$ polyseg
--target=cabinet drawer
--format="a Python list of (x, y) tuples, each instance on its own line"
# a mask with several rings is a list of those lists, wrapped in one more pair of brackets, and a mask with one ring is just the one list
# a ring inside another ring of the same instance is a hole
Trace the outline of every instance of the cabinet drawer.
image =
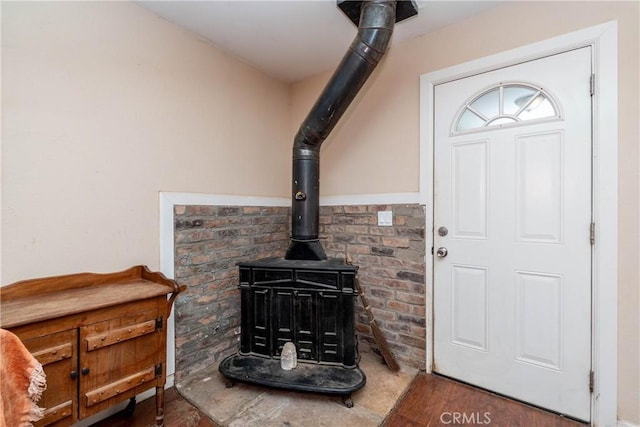
[(58, 427), (67, 426), (72, 424), (71, 419), (74, 413), (74, 407), (73, 400), (69, 400), (53, 407), (49, 407), (45, 410), (43, 418), (39, 422), (34, 423), (34, 427), (46, 426), (51, 427)]
[(138, 386), (154, 379), (156, 375), (156, 368), (152, 366), (134, 374), (93, 390), (86, 394), (86, 406), (92, 406), (114, 397), (131, 390)]
[(153, 318), (154, 319), (136, 323), (112, 330), (108, 330), (91, 336), (87, 336), (84, 341), (85, 348), (82, 350), (91, 351), (105, 347), (149, 334), (153, 333), (156, 331), (159, 321), (161, 326), (161, 320)]

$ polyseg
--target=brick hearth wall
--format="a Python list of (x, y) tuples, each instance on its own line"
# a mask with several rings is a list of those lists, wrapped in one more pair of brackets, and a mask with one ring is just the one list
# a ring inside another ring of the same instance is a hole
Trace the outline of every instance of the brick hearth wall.
[[(423, 206), (417, 205), (369, 205), (320, 207), (320, 232), (328, 257), (344, 257), (348, 253), (354, 264), (359, 266), (358, 277), (376, 320), (399, 363), (422, 369), (425, 365), (425, 242), (424, 238), (425, 214)], [(360, 344), (376, 348), (366, 314), (358, 299), (356, 315), (356, 323)], [(377, 227), (377, 211), (393, 211), (393, 226)]]
[[(177, 299), (174, 307), (176, 320), (176, 380), (219, 361), (239, 348), (240, 318), (240, 294), (238, 288), (238, 262), (284, 255), (288, 244), (290, 209), (286, 207), (188, 206), (175, 206), (175, 279), (189, 288)], [(377, 321), (399, 363), (421, 369), (425, 362), (425, 274), (424, 209), (420, 205), (322, 206), (320, 212), (320, 235), (328, 257), (345, 257), (346, 253), (359, 268), (358, 276)], [(361, 349), (376, 348), (362, 303), (357, 300), (356, 325)], [(393, 227), (377, 227), (377, 213), (381, 210), (393, 210)]]
[(238, 288), (238, 262), (283, 255), (288, 245), (290, 209), (286, 207), (189, 206), (175, 206), (175, 277), (178, 282), (188, 286), (187, 291), (175, 301), (176, 335), (176, 380), (222, 359), (239, 348), (240, 318), (240, 294)]

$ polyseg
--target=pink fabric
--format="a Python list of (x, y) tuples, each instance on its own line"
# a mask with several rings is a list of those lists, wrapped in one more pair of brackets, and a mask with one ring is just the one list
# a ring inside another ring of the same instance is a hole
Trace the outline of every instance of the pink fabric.
[(8, 331), (0, 329), (0, 427), (23, 427), (32, 426), (32, 422), (41, 419), (43, 415), (42, 409), (38, 407), (37, 403), (46, 387), (45, 376), (41, 365), (25, 347), (18, 337)]

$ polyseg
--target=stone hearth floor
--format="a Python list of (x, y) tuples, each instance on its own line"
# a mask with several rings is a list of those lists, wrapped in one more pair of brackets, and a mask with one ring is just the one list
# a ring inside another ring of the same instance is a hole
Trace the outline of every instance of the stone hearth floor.
[(242, 383), (237, 383), (230, 389), (225, 388), (225, 379), (218, 371), (217, 364), (182, 379), (176, 387), (181, 395), (217, 423), (226, 427), (252, 427), (287, 426), (296, 427), (347, 426), (354, 427), (379, 426), (409, 386), (417, 371), (406, 369), (397, 373), (391, 372), (378, 355), (362, 351), (359, 365), (368, 378), (364, 388), (352, 394), (354, 407), (348, 408), (344, 405), (341, 396), (336, 396), (271, 389)]

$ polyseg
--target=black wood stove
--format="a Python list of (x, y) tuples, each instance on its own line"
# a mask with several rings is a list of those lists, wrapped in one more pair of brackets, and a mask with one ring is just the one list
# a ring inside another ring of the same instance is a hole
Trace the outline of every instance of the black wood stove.
[[(241, 343), (239, 352), (223, 360), (218, 368), (229, 382), (238, 381), (285, 389), (343, 395), (346, 406), (352, 407), (351, 393), (365, 386), (366, 376), (358, 366), (359, 358), (355, 331), (354, 310), (356, 298), (355, 279), (358, 267), (348, 264), (342, 259), (328, 259), (319, 240), (319, 155), (320, 147), (383, 56), (389, 43), (395, 23), (418, 13), (413, 1), (370, 0), (366, 1), (338, 1), (338, 6), (358, 27), (358, 33), (344, 57), (297, 133), (293, 146), (292, 201), (292, 237), (285, 257), (239, 263), (241, 302)], [(298, 363), (296, 369), (286, 370), (281, 367), (282, 348), (289, 342), (294, 344)]]
[[(366, 376), (358, 367), (358, 355), (354, 321), (355, 290), (354, 283), (357, 267), (345, 264), (343, 260), (304, 261), (273, 258), (240, 264), (241, 312), (241, 343), (239, 353), (224, 360), (220, 366), (220, 371), (229, 379), (254, 383), (273, 387), (341, 395), (346, 397), (345, 403), (350, 407), (349, 394), (365, 385)], [(282, 370), (280, 360), (283, 347), (286, 342), (293, 342), (297, 351), (297, 368), (290, 370)]]

